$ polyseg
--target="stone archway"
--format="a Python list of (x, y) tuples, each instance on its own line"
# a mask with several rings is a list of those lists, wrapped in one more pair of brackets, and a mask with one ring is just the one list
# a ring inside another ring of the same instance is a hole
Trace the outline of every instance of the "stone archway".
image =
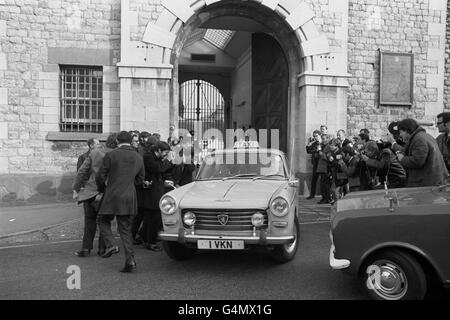
[(274, 13), (273, 17), (278, 17), (285, 21), (298, 40), (300, 53), (304, 71), (314, 71), (315, 66), (322, 64), (318, 60), (320, 56), (330, 52), (328, 40), (326, 36), (319, 31), (313, 19), (315, 15), (313, 11), (307, 3), (295, 1), (284, 1), (274, 0), (252, 1), (202, 0), (163, 0), (161, 3), (164, 9), (156, 21), (147, 25), (142, 41), (148, 43), (164, 48), (160, 63), (166, 64), (171, 62), (172, 50), (177, 50), (180, 34), (186, 31), (186, 24), (192, 24), (192, 18), (197, 19), (201, 24), (211, 17), (201, 14), (205, 7), (220, 4), (227, 4), (230, 13), (233, 5), (241, 5), (233, 11), (240, 11), (244, 5), (257, 7), (259, 6), (271, 11)]
[[(298, 0), (161, 0), (162, 11), (156, 19), (147, 24), (141, 40), (142, 48), (138, 53), (130, 42), (130, 27), (126, 21), (134, 20), (130, 16), (129, 0), (122, 0), (121, 51), (121, 61), (118, 65), (121, 84), (121, 127), (125, 129), (136, 122), (130, 121), (131, 108), (136, 111), (135, 101), (139, 104), (146, 105), (140, 95), (152, 100), (158, 115), (153, 122), (163, 134), (170, 125), (175, 125), (178, 109), (178, 57), (184, 43), (190, 32), (205, 22), (216, 17), (227, 15), (241, 15), (257, 21), (269, 27), (285, 52), (289, 66), (288, 142), (288, 154), (295, 172), (306, 180), (310, 170), (308, 157), (303, 150), (308, 137), (315, 128), (324, 123), (333, 131), (341, 128), (346, 129), (346, 119), (347, 61), (347, 40), (343, 39), (344, 44), (340, 53), (332, 52), (328, 38), (314, 22), (315, 12), (308, 3)], [(348, 0), (333, 0), (333, 10), (338, 11), (348, 20)], [(347, 34), (344, 23), (342, 34)], [(152, 92), (142, 92), (142, 87)]]

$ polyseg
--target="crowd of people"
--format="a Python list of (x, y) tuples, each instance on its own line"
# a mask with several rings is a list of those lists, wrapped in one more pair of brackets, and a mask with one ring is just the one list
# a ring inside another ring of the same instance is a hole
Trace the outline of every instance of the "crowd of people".
[(387, 129), (389, 133), (377, 140), (371, 139), (369, 130), (361, 129), (358, 135), (349, 139), (344, 130), (339, 130), (335, 137), (328, 133), (327, 125), (322, 125), (319, 130), (315, 130), (306, 147), (306, 152), (310, 154), (313, 167), (309, 199), (314, 199), (317, 188), (317, 183), (320, 178), (320, 189), (321, 198), (318, 204), (332, 204), (351, 191), (373, 190), (379, 188), (393, 188), (427, 186), (432, 186), (446, 183), (449, 175), (450, 165), (450, 112), (445, 112), (437, 115), (437, 125), (440, 135), (435, 139), (429, 134), (413, 119), (408, 118), (397, 122), (390, 123)]
[[(158, 233), (162, 228), (161, 214), (159, 204), (161, 197), (168, 191), (191, 182), (197, 166), (193, 162), (195, 150), (192, 136), (169, 137), (166, 142), (161, 140), (161, 135), (134, 131), (123, 131), (109, 135), (104, 146), (96, 139), (88, 139), (89, 150), (78, 158), (77, 174), (73, 184), (74, 197), (84, 208), (85, 222), (82, 248), (75, 254), (80, 257), (88, 257), (93, 249), (94, 239), (98, 225), (100, 233), (98, 244), (98, 255), (107, 258), (120, 251), (111, 232), (111, 222), (115, 217), (125, 253), (125, 265), (121, 272), (130, 272), (136, 268), (133, 245), (144, 245), (148, 250), (157, 251), (162, 250), (158, 242)], [(440, 135), (435, 139), (430, 135), (413, 119), (405, 119), (388, 125), (389, 134), (376, 141), (371, 139), (369, 130), (363, 128), (357, 136), (349, 138), (344, 130), (338, 130), (335, 137), (328, 133), (328, 126), (322, 125), (319, 130), (315, 130), (306, 147), (307, 153), (311, 154), (313, 169), (309, 199), (314, 199), (318, 180), (320, 179), (321, 204), (332, 204), (347, 193), (357, 190), (370, 190), (380, 188), (393, 188), (437, 185), (446, 183), (450, 168), (450, 111), (437, 115), (437, 125)]]
[(188, 136), (175, 138), (171, 136), (166, 142), (161, 140), (160, 134), (134, 131), (123, 131), (109, 135), (104, 148), (97, 139), (88, 139), (89, 150), (79, 157), (77, 167), (78, 171), (73, 184), (74, 198), (84, 206), (85, 223), (82, 248), (74, 254), (80, 257), (88, 257), (91, 252), (96, 231), (98, 226), (100, 235), (98, 243), (98, 255), (106, 259), (119, 252), (119, 248), (114, 239), (111, 229), (111, 222), (115, 217), (125, 253), (125, 265), (121, 272), (130, 272), (136, 268), (133, 245), (143, 245), (148, 249), (154, 251), (162, 251), (158, 241), (158, 233), (162, 228), (161, 215), (159, 207), (159, 202), (163, 194), (177, 187), (191, 182), (196, 166), (192, 161), (193, 157), (186, 157), (183, 153), (187, 150), (192, 150), (192, 137)]

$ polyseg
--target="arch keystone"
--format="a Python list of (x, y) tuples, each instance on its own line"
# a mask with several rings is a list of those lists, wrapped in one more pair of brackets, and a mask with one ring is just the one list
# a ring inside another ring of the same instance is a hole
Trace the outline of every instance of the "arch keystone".
[(330, 52), (329, 44), (326, 35), (322, 35), (314, 39), (301, 43), (303, 54), (304, 57), (328, 53)]
[(221, 1), (219, 0), (205, 0), (206, 5), (208, 6), (212, 4)]
[(185, 23), (191, 16), (195, 14), (194, 10), (191, 8), (185, 0), (163, 0), (161, 4), (168, 10), (171, 12), (181, 20)]
[(150, 24), (152, 25), (148, 25), (144, 34), (142, 41), (148, 43), (171, 49), (172, 48), (174, 44), (176, 39), (176, 35), (170, 32), (165, 29), (158, 26), (154, 24)]
[(272, 10), (276, 10), (275, 9), (278, 5), (279, 4), (279, 0), (264, 0), (262, 1), (262, 5), (263, 5), (267, 7)]
[(315, 14), (308, 4), (304, 2), (303, 2), (293, 10), (290, 14), (286, 19), (286, 22), (291, 26), (293, 30), (295, 30), (313, 18), (314, 18)]

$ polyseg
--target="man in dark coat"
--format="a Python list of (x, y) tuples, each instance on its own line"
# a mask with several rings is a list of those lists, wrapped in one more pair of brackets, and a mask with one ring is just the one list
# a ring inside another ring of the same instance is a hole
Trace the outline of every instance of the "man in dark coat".
[(449, 174), (446, 168), (444, 161), (437, 144), (434, 138), (430, 135), (412, 119), (404, 119), (398, 123), (398, 128), (403, 141), (406, 141), (405, 154), (399, 153), (397, 156), (401, 164), (407, 171), (407, 187), (432, 186), (444, 184)]
[(310, 195), (306, 198), (309, 200), (315, 198), (316, 189), (317, 181), (319, 177), (319, 173), (317, 171), (318, 165), (320, 158), (319, 152), (321, 149), (321, 145), (322, 141), (321, 137), (321, 133), (318, 129), (313, 132), (313, 137), (311, 137), (309, 142), (306, 146), (306, 152), (311, 155), (311, 160), (313, 167), (312, 175), (311, 180), (311, 184)]
[[(144, 187), (144, 186), (136, 186), (138, 206), (138, 213), (133, 219), (132, 227), (133, 243), (137, 245), (148, 242), (146, 238), (147, 234), (143, 227), (143, 220), (145, 208), (144, 209), (145, 198), (149, 196), (145, 189), (150, 188), (150, 185)], [(148, 133), (148, 136), (145, 135), (145, 132), (143, 132), (144, 136), (144, 144), (138, 152), (143, 158), (146, 153), (150, 152), (151, 147), (159, 141), (156, 138)], [(148, 184), (151, 182), (149, 180)]]
[(131, 230), (132, 218), (137, 214), (137, 201), (135, 185), (143, 185), (145, 174), (143, 161), (142, 158), (131, 146), (132, 137), (130, 133), (123, 131), (117, 135), (118, 147), (104, 156), (102, 166), (96, 177), (96, 181), (99, 192), (104, 193), (103, 200), (98, 215), (98, 223), (107, 248), (104, 255), (101, 256), (106, 258), (119, 251), (112, 234), (110, 222), (116, 217), (118, 226), (118, 230), (121, 237), (125, 253), (125, 267), (120, 271), (129, 272), (137, 267), (134, 258), (134, 253), (132, 245), (133, 240)]
[(450, 112), (444, 112), (437, 115), (437, 125), (440, 135), (436, 139), (436, 141), (446, 164), (447, 170), (450, 170)]
[(144, 156), (145, 176), (145, 180), (151, 183), (150, 187), (144, 190), (144, 195), (142, 203), (140, 203), (144, 209), (144, 215), (143, 229), (146, 234), (147, 249), (155, 251), (161, 251), (161, 247), (157, 243), (158, 232), (161, 230), (162, 226), (161, 214), (159, 206), (159, 202), (162, 196), (166, 193), (166, 189), (169, 185), (165, 181), (164, 175), (167, 175), (169, 171), (173, 169), (173, 164), (166, 160), (167, 157), (170, 151), (170, 147), (167, 143), (159, 141), (150, 148), (150, 152), (147, 152)]

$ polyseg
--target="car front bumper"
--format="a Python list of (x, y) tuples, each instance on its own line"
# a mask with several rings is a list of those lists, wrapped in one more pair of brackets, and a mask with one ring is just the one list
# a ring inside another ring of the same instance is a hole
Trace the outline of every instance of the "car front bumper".
[(349, 260), (345, 259), (336, 259), (334, 255), (335, 251), (335, 249), (334, 245), (331, 245), (329, 257), (329, 263), (332, 269), (336, 270), (345, 269), (349, 267), (351, 263), (350, 262)]
[(179, 234), (165, 233), (163, 232), (159, 234), (160, 239), (166, 241), (176, 241), (182, 243), (195, 243), (199, 240), (237, 240), (244, 241), (245, 244), (264, 245), (277, 245), (291, 243), (296, 238), (293, 236), (266, 236), (264, 233), (259, 236), (222, 236), (190, 234)]
[(331, 244), (329, 256), (329, 263), (331, 268), (335, 270), (339, 270), (348, 268), (349, 267), (351, 263), (349, 260), (345, 259), (336, 259), (335, 256), (335, 246), (333, 240), (333, 235), (331, 231), (330, 232), (330, 236)]

